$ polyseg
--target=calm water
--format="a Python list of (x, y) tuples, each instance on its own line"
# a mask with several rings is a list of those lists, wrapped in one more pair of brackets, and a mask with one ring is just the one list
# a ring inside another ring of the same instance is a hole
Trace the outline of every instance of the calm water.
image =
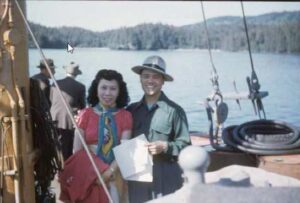
[[(44, 50), (47, 57), (54, 59), (57, 67), (55, 76), (57, 80), (64, 77), (64, 70), (62, 66), (72, 61), (79, 63), (83, 73), (77, 78), (88, 87), (98, 70), (104, 68), (108, 68), (115, 69), (123, 74), (124, 78), (127, 83), (132, 102), (140, 99), (143, 93), (141, 89), (138, 76), (131, 71), (131, 67), (142, 63), (147, 56), (156, 54), (161, 56), (166, 60), (167, 66), (167, 71), (174, 77), (175, 81), (170, 83), (166, 82), (163, 88), (166, 94), (184, 108), (187, 114), (191, 131), (207, 131), (208, 122), (204, 106), (200, 104), (212, 91), (210, 79), (211, 66), (208, 53), (206, 50), (147, 51), (114, 51), (103, 49), (92, 49), (90, 48), (82, 49), (77, 48), (72, 55), (64, 50)], [(269, 96), (263, 99), (263, 101), (268, 119), (282, 120), (298, 126), (300, 126), (300, 93), (299, 89), (300, 73), (300, 55), (264, 54), (253, 54), (254, 66), (258, 76), (261, 86), (261, 91), (269, 91)], [(245, 77), (251, 74), (251, 67), (248, 52), (241, 52), (235, 53), (214, 51), (213, 54), (214, 63), (218, 73), (219, 77), (220, 88), (222, 92), (234, 92), (233, 81), (236, 81), (238, 91), (248, 91)], [(225, 125), (237, 124), (258, 118), (254, 113), (252, 105), (250, 101), (241, 101), (242, 110), (241, 111), (235, 101), (227, 101), (229, 108), (229, 115)], [(39, 53), (35, 50), (29, 50), (30, 66), (30, 76), (39, 72), (38, 65), (40, 58)]]

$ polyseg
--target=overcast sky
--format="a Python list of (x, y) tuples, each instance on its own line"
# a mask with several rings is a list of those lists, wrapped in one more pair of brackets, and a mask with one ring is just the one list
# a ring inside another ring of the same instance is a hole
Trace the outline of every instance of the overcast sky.
[[(166, 24), (174, 25), (178, 26), (195, 23), (202, 21), (201, 2), (157, 2), (117, 1), (110, 2), (104, 1), (62, 1), (64, 0), (40, 1), (27, 1), (27, 16), (30, 21), (44, 25), (53, 27), (64, 26), (75, 26), (84, 28), (95, 31), (102, 31), (117, 28), (124, 26), (133, 26), (142, 23), (156, 23), (160, 22)], [(247, 16), (258, 15), (271, 12), (291, 11), (300, 10), (300, 2), (244, 2), (244, 8)], [(235, 16), (241, 16), (242, 14), (240, 2), (220, 1), (216, 2), (204, 2), (205, 12), (207, 19), (212, 17), (228, 15)]]

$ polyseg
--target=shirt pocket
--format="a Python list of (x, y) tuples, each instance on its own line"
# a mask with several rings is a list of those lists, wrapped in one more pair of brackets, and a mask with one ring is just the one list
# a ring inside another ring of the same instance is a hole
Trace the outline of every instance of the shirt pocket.
[(166, 122), (156, 122), (155, 125), (153, 125), (151, 129), (152, 129), (152, 139), (150, 140), (155, 141), (159, 140), (163, 141), (167, 141), (169, 140), (169, 136), (171, 132), (172, 129), (170, 124)]

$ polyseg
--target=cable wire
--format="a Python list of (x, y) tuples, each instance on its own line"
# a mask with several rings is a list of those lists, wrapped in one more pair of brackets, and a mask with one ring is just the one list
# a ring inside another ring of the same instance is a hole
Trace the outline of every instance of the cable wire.
[(252, 56), (250, 41), (249, 39), (248, 28), (245, 15), (243, 3), (241, 0), (241, 6), (243, 15), (243, 19), (245, 30), (247, 40), (248, 48), (249, 55), (251, 64), (251, 67), (252, 71), (255, 71), (254, 68)]
[(80, 140), (86, 152), (100, 182), (110, 202), (114, 202), (113, 201), (104, 181), (92, 157), (87, 145), (84, 140), (83, 136), (79, 130), (79, 128), (74, 119), (73, 114), (70, 110), (71, 109), (64, 98), (60, 89), (53, 74), (52, 73), (46, 60), (46, 58), (35, 37), (25, 16), (17, 0), (15, 0), (15, 2), (20, 13), (29, 32), (33, 40), (35, 45), (39, 51), (40, 54), (52, 79), (54, 84), (57, 89), (58, 87), (59, 96), (64, 105), (71, 120), (73, 125), (77, 131), (79, 131), (78, 135), (79, 135)]
[(209, 53), (210, 59), (214, 73), (217, 74), (216, 68), (215, 67), (213, 61), (211, 50), (210, 41), (209, 37), (208, 28), (205, 15), (204, 6), (202, 1), (201, 0), (201, 5), (202, 13), (204, 21), (205, 31), (206, 31), (207, 43)]
[(202, 0), (201, 2), (201, 6), (203, 18), (204, 25), (206, 34), (208, 50), (209, 51), (210, 61), (212, 66), (213, 72), (212, 78), (211, 80), (213, 84), (215, 91), (215, 92), (220, 93), (219, 85), (218, 80), (218, 76), (217, 71), (214, 64), (211, 51), (210, 41), (209, 37), (208, 28), (205, 15), (204, 6)]

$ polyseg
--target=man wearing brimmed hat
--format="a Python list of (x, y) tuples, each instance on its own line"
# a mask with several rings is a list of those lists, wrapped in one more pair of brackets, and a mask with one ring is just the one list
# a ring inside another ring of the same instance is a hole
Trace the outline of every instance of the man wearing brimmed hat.
[(31, 78), (39, 81), (39, 84), (41, 89), (44, 93), (47, 99), (49, 104), (50, 104), (49, 96), (50, 94), (50, 83), (49, 78), (51, 78), (50, 74), (47, 68), (46, 67), (45, 60), (53, 75), (55, 74), (55, 70), (56, 66), (54, 64), (53, 60), (49, 58), (50, 59), (43, 60), (45, 59), (40, 60), (40, 65), (37, 66), (37, 68), (40, 68), (40, 73), (37, 74), (31, 77)]
[(162, 90), (163, 82), (173, 81), (173, 77), (166, 72), (166, 63), (160, 56), (150, 56), (144, 61), (143, 65), (136, 66), (131, 69), (140, 76), (140, 80), (144, 94), (143, 98), (138, 102), (131, 104), (127, 109), (132, 113), (133, 119), (133, 137), (143, 134), (145, 134), (149, 142), (146, 147), (148, 147), (148, 151), (153, 155), (153, 180), (151, 183), (131, 181), (128, 181), (129, 191), (129, 200), (131, 203), (144, 202), (173, 192), (182, 186), (181, 171), (177, 162), (177, 158), (181, 150), (185, 147), (190, 144), (190, 140), (186, 115), (183, 109), (177, 104), (169, 99)]
[[(65, 160), (72, 155), (73, 142), (74, 136), (74, 128), (71, 119), (68, 114), (67, 110), (62, 101), (59, 95), (59, 89), (52, 85), (51, 89), (50, 98), (52, 104), (50, 110), (53, 120), (57, 121), (57, 125), (60, 136), (60, 140), (62, 145), (63, 156)], [(56, 81), (66, 101), (70, 106), (72, 111), (76, 114), (78, 110), (85, 108), (85, 86), (81, 83), (75, 80), (76, 76), (82, 73), (80, 69), (78, 64), (71, 62), (70, 64), (64, 67), (67, 76), (63, 79)]]

